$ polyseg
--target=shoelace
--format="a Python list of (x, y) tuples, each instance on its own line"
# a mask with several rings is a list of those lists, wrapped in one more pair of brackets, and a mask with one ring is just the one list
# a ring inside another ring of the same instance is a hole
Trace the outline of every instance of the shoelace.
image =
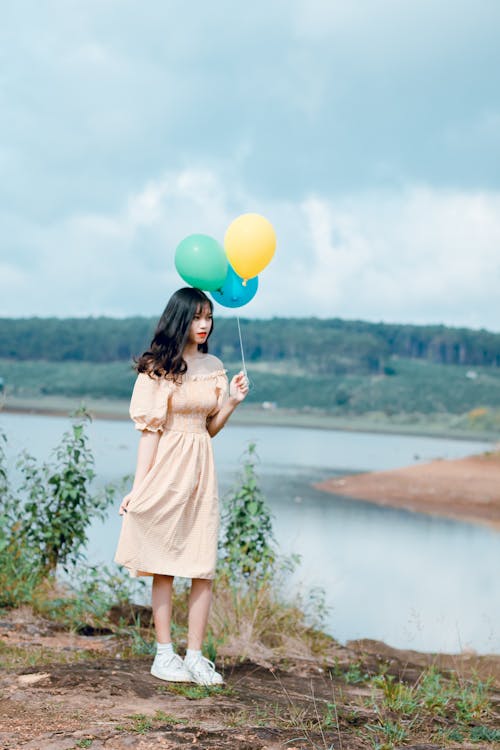
[(211, 672), (215, 672), (215, 664), (207, 658), (200, 654), (193, 663), (189, 662), (185, 665), (189, 668), (202, 668), (208, 667)]
[(164, 654), (159, 657), (160, 661), (167, 667), (172, 664), (179, 666), (183, 664), (182, 659), (175, 652), (171, 654)]

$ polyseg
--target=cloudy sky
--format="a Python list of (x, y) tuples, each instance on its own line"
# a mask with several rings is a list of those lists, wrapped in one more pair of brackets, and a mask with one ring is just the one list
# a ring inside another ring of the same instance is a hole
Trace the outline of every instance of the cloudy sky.
[(253, 0), (252, 4), (229, 0), (3, 0), (0, 33), (1, 76), (0, 81), (0, 316), (156, 315), (181, 282), (173, 263), (177, 243), (193, 231), (210, 234), (222, 241), (227, 224), (242, 212), (255, 211), (272, 220), (278, 237), (276, 257), (261, 275), (258, 296), (240, 312), (249, 317), (317, 315), (419, 323), (433, 322), (500, 330), (500, 4), (497, 0)]

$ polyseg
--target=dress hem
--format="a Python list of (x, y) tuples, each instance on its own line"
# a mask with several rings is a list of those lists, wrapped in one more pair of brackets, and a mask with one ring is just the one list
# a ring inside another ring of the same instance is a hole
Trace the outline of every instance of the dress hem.
[(215, 576), (215, 573), (207, 574), (193, 573), (195, 574), (188, 574), (184, 572), (176, 572), (171, 567), (168, 571), (164, 570), (156, 570), (146, 571), (142, 569), (142, 566), (133, 566), (130, 564), (126, 564), (119, 561), (115, 558), (115, 562), (128, 570), (131, 577), (137, 578), (140, 577), (151, 577), (155, 575), (163, 575), (191, 579), (195, 579), (214, 580)]

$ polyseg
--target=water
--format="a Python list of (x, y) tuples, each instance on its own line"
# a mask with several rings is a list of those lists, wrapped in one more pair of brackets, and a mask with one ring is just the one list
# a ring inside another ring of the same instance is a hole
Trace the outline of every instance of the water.
[[(438, 458), (458, 458), (489, 449), (489, 444), (422, 437), (347, 433), (309, 429), (270, 427), (241, 427), (228, 425), (215, 439), (214, 446), (222, 494), (234, 482), (240, 458), (249, 440), (255, 440), (261, 460), (259, 468), (262, 486), (272, 508), (276, 536), (283, 554), (298, 553), (302, 561), (290, 584), (290, 591), (299, 588), (305, 593), (321, 586), (330, 609), (325, 628), (342, 642), (356, 638), (375, 638), (397, 647), (450, 653), (472, 648), (480, 653), (500, 653), (500, 598), (496, 581), (500, 558), (500, 534), (490, 528), (357, 502), (315, 490), (311, 483), (345, 472), (389, 469)], [(89, 428), (100, 483), (116, 479), (134, 470), (137, 434), (128, 422), (97, 421)], [(2, 414), (2, 423), (9, 439), (9, 451), (12, 456), (26, 447), (35, 455), (46, 459), (68, 425), (66, 418)], [(105, 523), (93, 525), (88, 553), (91, 563), (112, 561), (121, 521), (114, 508)]]

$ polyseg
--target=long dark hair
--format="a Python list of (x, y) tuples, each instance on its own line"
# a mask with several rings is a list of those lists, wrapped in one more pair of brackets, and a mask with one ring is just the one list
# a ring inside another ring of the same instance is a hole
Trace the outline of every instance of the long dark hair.
[[(184, 348), (188, 341), (190, 327), (195, 315), (201, 311), (205, 305), (209, 305), (211, 313), (213, 309), (213, 304), (207, 295), (199, 289), (190, 287), (185, 287), (176, 291), (169, 300), (159, 320), (149, 349), (142, 354), (136, 361), (136, 369), (139, 373), (143, 372), (160, 377), (168, 376), (176, 380), (187, 371), (187, 364), (182, 355)], [(198, 351), (208, 353), (207, 341), (213, 330), (213, 324), (205, 342), (198, 344)]]

